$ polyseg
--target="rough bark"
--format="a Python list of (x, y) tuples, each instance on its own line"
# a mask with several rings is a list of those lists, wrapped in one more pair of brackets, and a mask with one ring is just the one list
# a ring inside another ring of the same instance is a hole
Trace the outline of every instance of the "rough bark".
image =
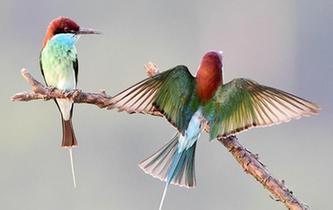
[(15, 94), (11, 99), (13, 101), (26, 101), (37, 100), (41, 99), (44, 100), (48, 100), (58, 98), (67, 98), (71, 100), (75, 103), (86, 103), (95, 105), (101, 108), (106, 108), (111, 97), (107, 95), (105, 91), (101, 91), (101, 93), (94, 93), (84, 92), (78, 89), (72, 90), (64, 91), (51, 87), (47, 87), (45, 86), (35, 79), (33, 77), (28, 71), (27, 69), (21, 69), (21, 73), (24, 78), (32, 87), (32, 91), (28, 92), (23, 92)]
[(282, 202), (288, 209), (295, 210), (307, 210), (310, 208), (298, 200), (293, 193), (285, 184), (284, 180), (279, 181), (278, 179), (274, 178), (265, 166), (261, 161), (259, 161), (258, 155), (254, 154), (241, 145), (235, 136), (231, 136), (226, 138), (220, 137), (219, 136), (217, 140), (223, 144), (229, 151), (241, 166), (244, 170), (244, 171), (252, 176), (259, 182), (272, 194), (276, 201)]

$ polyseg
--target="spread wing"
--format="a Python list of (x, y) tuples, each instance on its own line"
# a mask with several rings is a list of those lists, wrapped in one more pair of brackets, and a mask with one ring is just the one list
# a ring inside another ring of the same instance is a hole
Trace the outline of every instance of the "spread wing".
[(196, 110), (198, 103), (194, 103), (194, 96), (193, 92), (195, 88), (195, 81), (193, 77), (186, 66), (176, 66), (176, 67), (167, 71), (158, 74), (142, 81), (123, 91), (111, 98), (110, 103), (110, 109), (115, 108), (119, 111), (125, 111), (129, 113), (139, 113), (155, 115), (162, 115), (166, 117), (170, 123), (172, 123), (182, 134), (186, 129), (189, 122), (190, 118)]
[(313, 103), (281, 90), (261, 85), (252, 80), (244, 79), (235, 79), (230, 82), (220, 87), (213, 98), (204, 108), (205, 115), (207, 116), (210, 126), (210, 135), (212, 139), (219, 135), (226, 136), (237, 133), (243, 130), (253, 127), (261, 127), (286, 122), (292, 119), (297, 119), (303, 116), (309, 116), (319, 112), (319, 107)]

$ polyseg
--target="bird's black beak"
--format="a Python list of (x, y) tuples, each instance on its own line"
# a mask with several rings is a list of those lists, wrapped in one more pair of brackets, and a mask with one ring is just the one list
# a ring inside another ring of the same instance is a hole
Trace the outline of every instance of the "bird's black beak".
[(93, 29), (81, 28), (80, 29), (77, 33), (76, 31), (76, 34), (84, 34), (82, 35), (89, 34), (100, 34), (102, 33)]

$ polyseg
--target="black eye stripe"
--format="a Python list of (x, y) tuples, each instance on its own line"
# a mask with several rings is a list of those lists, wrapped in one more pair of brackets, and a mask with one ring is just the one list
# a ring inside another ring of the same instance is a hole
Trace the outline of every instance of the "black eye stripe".
[(61, 33), (71, 33), (76, 34), (77, 32), (75, 30), (71, 29), (67, 28), (69, 27), (65, 27), (63, 28), (58, 28), (58, 29), (54, 31), (54, 35)]

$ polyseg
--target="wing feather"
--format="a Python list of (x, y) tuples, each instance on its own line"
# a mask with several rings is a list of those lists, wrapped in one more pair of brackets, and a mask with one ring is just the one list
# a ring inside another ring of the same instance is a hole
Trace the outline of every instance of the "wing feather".
[(290, 121), (290, 120), (299, 118), (303, 116), (308, 116), (313, 115), (319, 112), (319, 108), (316, 104), (281, 90), (261, 85), (251, 80), (245, 79), (235, 79), (230, 82), (220, 87), (217, 91), (213, 99), (209, 103), (218, 104), (214, 107), (219, 111), (213, 113), (212, 115), (211, 104), (204, 109), (210, 125), (210, 131), (211, 139), (215, 138), (217, 135), (228, 136), (253, 127), (263, 127)]
[(176, 66), (176, 67), (167, 71), (158, 74), (152, 77), (146, 79), (134, 85), (111, 98), (109, 109), (118, 109), (118, 111), (125, 111), (129, 113), (138, 113), (156, 115), (162, 115), (180, 131), (184, 132), (190, 119), (186, 116), (191, 116), (192, 112), (195, 111), (195, 107), (191, 109), (193, 105), (192, 100), (194, 96), (193, 92), (195, 88), (195, 82), (194, 78), (190, 73), (186, 66)]

